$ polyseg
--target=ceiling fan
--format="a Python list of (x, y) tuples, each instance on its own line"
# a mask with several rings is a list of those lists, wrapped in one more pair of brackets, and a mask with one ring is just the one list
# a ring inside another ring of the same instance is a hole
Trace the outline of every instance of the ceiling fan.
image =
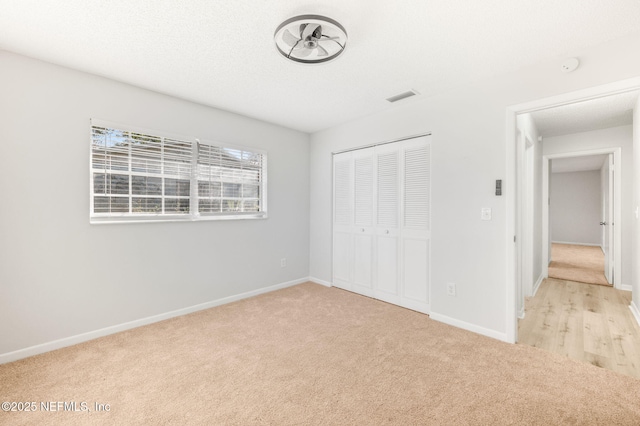
[(347, 36), (345, 29), (336, 21), (329, 18), (317, 15), (301, 15), (284, 21), (276, 30), (274, 36), (277, 48), (282, 55), (288, 59), (302, 63), (317, 63), (326, 62), (335, 58), (342, 53), (346, 46)]

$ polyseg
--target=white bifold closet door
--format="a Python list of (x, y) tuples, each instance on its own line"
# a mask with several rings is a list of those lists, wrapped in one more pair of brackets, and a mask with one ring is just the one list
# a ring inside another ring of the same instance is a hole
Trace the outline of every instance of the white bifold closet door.
[(402, 141), (336, 154), (334, 160), (333, 284), (338, 287), (423, 312), (429, 313), (430, 215), (430, 152), (429, 135)]

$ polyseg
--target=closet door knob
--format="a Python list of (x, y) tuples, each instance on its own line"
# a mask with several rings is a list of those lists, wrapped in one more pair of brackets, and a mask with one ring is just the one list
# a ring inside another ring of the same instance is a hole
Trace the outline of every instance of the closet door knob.
[(362, 227), (361, 232), (364, 232), (366, 230), (363, 228)]
[(387, 230), (386, 229), (385, 234), (389, 234), (389, 230)]

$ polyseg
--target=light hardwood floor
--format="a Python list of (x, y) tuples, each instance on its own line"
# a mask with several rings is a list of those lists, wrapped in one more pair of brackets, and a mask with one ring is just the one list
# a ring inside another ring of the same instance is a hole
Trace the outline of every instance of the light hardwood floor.
[(528, 299), (525, 304), (525, 318), (519, 321), (519, 343), (537, 347), (640, 379), (640, 329), (629, 308), (632, 293), (604, 286), (587, 284), (549, 278), (542, 283), (535, 297)]

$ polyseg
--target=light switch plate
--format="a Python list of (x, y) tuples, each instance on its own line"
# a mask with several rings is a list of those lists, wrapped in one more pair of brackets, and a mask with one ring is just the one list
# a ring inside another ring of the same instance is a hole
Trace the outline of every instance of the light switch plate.
[(484, 220), (491, 220), (492, 218), (491, 208), (482, 208), (481, 211), (481, 219)]

